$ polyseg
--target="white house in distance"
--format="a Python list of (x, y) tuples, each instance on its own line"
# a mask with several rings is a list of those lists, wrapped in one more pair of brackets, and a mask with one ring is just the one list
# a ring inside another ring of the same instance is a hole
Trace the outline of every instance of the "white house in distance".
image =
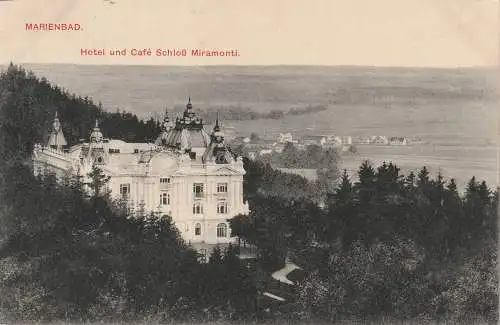
[(190, 99), (183, 114), (172, 124), (166, 114), (163, 122), (162, 131), (154, 143), (127, 143), (120, 140), (110, 140), (104, 138), (97, 123), (91, 133), (88, 143), (81, 143), (65, 149), (66, 142), (57, 114), (54, 120), (52, 133), (46, 146), (36, 144), (33, 154), (34, 174), (49, 172), (60, 175), (70, 172), (86, 177), (94, 165), (99, 166), (105, 175), (110, 176), (109, 187), (112, 197), (124, 200), (132, 207), (171, 216), (184, 239), (190, 244), (225, 244), (234, 242), (236, 238), (231, 238), (228, 220), (238, 214), (249, 214), (248, 204), (243, 200), (243, 177), (245, 173), (242, 158), (233, 156), (225, 142), (218, 119), (210, 135), (204, 130), (203, 120), (195, 115)]
[(409, 142), (407, 138), (403, 137), (391, 137), (389, 140), (389, 144), (392, 145), (408, 145)]
[(372, 136), (371, 140), (371, 144), (380, 145), (385, 145), (389, 144), (389, 139), (385, 136)]
[(343, 146), (342, 145), (342, 141), (341, 137), (337, 136), (324, 136), (320, 141), (321, 146), (326, 147), (331, 147), (335, 148)]
[(278, 137), (277, 142), (280, 143), (284, 144), (288, 142), (292, 143), (293, 141), (293, 135), (290, 133), (280, 133), (280, 135)]

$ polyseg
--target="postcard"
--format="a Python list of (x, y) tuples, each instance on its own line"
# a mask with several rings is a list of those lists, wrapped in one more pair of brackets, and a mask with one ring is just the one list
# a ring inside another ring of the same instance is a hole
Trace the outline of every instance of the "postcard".
[(0, 324), (48, 323), (203, 324), (328, 324), (496, 324), (498, 320), (498, 278), (497, 271), (499, 152), (499, 4), (497, 0), (334, 0), (290, 1), (196, 0), (57, 0), (49, 1), (0, 0), (0, 301)]

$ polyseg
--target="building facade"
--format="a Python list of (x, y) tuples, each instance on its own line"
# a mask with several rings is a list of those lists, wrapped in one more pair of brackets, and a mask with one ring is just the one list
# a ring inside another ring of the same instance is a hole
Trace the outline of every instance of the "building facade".
[(127, 143), (122, 140), (105, 139), (97, 123), (90, 134), (89, 141), (66, 148), (66, 142), (57, 115), (54, 120), (52, 131), (47, 145), (36, 144), (33, 154), (34, 174), (52, 172), (59, 176), (69, 173), (81, 175), (88, 182), (88, 173), (97, 165), (110, 179), (108, 185), (112, 197), (123, 201), (131, 207), (146, 212), (152, 212), (171, 216), (182, 236), (188, 243), (225, 244), (236, 241), (232, 236), (228, 220), (236, 215), (249, 213), (248, 205), (243, 199), (243, 177), (245, 173), (242, 158), (234, 156), (226, 144), (218, 120), (210, 133), (204, 130), (203, 120), (195, 115), (190, 99), (183, 114), (171, 122), (166, 113), (162, 126), (162, 131), (154, 143)]

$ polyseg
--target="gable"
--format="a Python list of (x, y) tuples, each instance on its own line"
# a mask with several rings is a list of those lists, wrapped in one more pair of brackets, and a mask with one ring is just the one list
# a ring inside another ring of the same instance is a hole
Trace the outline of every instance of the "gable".
[(185, 168), (181, 168), (175, 171), (171, 176), (191, 176), (195, 175), (216, 176), (241, 176), (243, 175), (242, 171), (235, 168), (231, 166), (225, 165), (212, 165), (205, 168), (201, 168), (198, 166), (195, 167), (187, 166)]
[(224, 167), (219, 168), (214, 171), (214, 174), (219, 175), (235, 175), (242, 174), (236, 170), (232, 168), (227, 166), (222, 166)]

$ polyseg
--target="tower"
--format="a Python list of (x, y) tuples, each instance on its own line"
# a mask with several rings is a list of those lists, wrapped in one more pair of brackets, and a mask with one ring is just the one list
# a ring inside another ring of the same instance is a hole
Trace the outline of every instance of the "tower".
[(90, 135), (90, 146), (89, 151), (90, 157), (92, 164), (99, 165), (104, 165), (107, 161), (107, 153), (104, 147), (104, 138), (98, 124), (98, 120), (96, 118), (95, 125)]
[(162, 124), (161, 125), (161, 131), (164, 132), (168, 133), (172, 128), (168, 114), (168, 111), (166, 107), (165, 109), (165, 113)]
[(63, 133), (61, 125), (59, 120), (57, 110), (52, 124), (52, 128), (47, 145), (48, 146), (53, 149), (60, 150), (62, 150), (67, 144), (66, 140)]
[(92, 131), (90, 135), (90, 142), (95, 144), (102, 143), (103, 139), (103, 135), (100, 130), (98, 123), (98, 121), (96, 118), (95, 122), (95, 126)]
[(195, 113), (192, 108), (191, 99), (189, 96), (188, 101), (188, 102), (186, 106), (186, 110), (184, 112), (183, 117), (186, 119), (193, 119), (195, 115)]

